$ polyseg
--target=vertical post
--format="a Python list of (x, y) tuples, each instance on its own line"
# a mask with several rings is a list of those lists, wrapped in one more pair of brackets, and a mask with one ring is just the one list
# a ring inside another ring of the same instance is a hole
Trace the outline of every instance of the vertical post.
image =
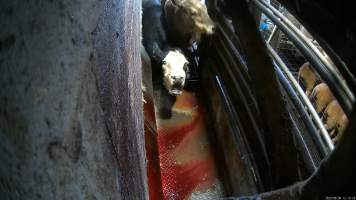
[(101, 104), (104, 112), (106, 123), (117, 161), (120, 181), (120, 190), (122, 197), (133, 199), (148, 199), (145, 148), (143, 122), (142, 91), (141, 84), (142, 80), (141, 61), (140, 50), (141, 52), (141, 0), (112, 0), (113, 9), (108, 9), (103, 14), (96, 28), (93, 32), (96, 55), (98, 79), (98, 85), (101, 97)]
[(294, 144), (289, 121), (287, 116), (287, 110), (280, 90), (272, 63), (267, 53), (265, 45), (258, 31), (256, 24), (252, 15), (249, 11), (246, 1), (242, 0), (226, 0), (225, 11), (232, 19), (234, 28), (241, 38), (243, 49), (246, 54), (247, 58), (248, 69), (251, 77), (258, 105), (265, 123), (266, 137), (266, 145), (271, 161), (272, 174), (274, 178), (274, 184), (277, 188), (291, 184), (297, 180), (297, 153)]

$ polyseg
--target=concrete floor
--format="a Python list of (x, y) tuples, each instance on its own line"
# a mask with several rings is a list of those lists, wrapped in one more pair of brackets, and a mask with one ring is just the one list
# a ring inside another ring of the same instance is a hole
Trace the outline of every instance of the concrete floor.
[(178, 96), (176, 99), (166, 96), (164, 88), (155, 88), (154, 93), (155, 105), (158, 135), (157, 135), (161, 172), (163, 195), (165, 199), (179, 200), (182, 199), (215, 199), (224, 196), (222, 185), (217, 172), (217, 164), (214, 158), (208, 138), (206, 125), (203, 116), (205, 111), (200, 102), (196, 93), (191, 91), (184, 91), (182, 95)]

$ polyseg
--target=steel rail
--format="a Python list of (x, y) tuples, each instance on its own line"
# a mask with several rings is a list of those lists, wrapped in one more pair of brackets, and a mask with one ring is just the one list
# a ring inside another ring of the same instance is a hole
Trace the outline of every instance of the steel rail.
[(270, 43), (273, 37), (277, 30), (277, 26), (275, 25), (274, 25), (273, 29), (267, 41), (265, 42)]
[[(267, 16), (286, 34), (301, 51), (307, 58), (311, 63), (314, 68), (322, 78), (329, 86), (332, 90), (335, 96), (344, 110), (348, 117), (350, 117), (352, 110), (353, 102), (355, 102), (354, 96), (344, 81), (339, 77), (334, 69), (331, 69), (324, 64), (322, 56), (315, 48), (312, 44), (308, 45), (308, 42), (305, 36), (287, 19), (277, 10), (265, 5), (264, 3), (259, 0), (252, 0), (251, 2), (253, 3)], [(284, 17), (282, 18), (278, 16)]]
[(322, 157), (326, 156), (330, 151), (325, 145), (325, 144), (319, 133), (319, 132), (310, 116), (309, 112), (305, 109), (305, 105), (300, 98), (300, 97), (293, 87), (290, 83), (290, 82), (286, 77), (286, 76), (282, 71), (276, 62), (274, 62), (275, 68), (280, 81), (286, 92), (293, 103), (295, 107), (299, 112), (300, 113), (298, 113), (305, 125), (308, 131), (308, 133), (313, 133), (310, 135), (314, 142), (316, 143)]
[[(328, 62), (320, 52), (311, 41), (307, 40), (306, 41), (307, 43), (313, 50), (321, 59), (324, 64), (329, 70), (333, 70), (332, 68), (336, 67), (344, 77), (349, 84), (350, 88), (355, 89), (356, 85), (356, 80), (354, 76), (353, 75), (342, 61), (328, 45), (324, 45), (323, 47), (329, 55), (328, 56), (330, 57), (334, 64)], [(259, 0), (260, 2), (269, 8), (283, 21), (302, 38), (306, 39), (306, 38), (301, 32), (298, 28), (297, 29), (293, 23), (292, 23), (282, 14), (276, 8), (272, 6), (267, 2), (263, 0)]]
[[(337, 67), (335, 66), (334, 66), (326, 60), (326, 59), (322, 54), (311, 41), (307, 39), (303, 33), (289, 20), (281, 13), (275, 8), (263, 0), (254, 0), (260, 2), (270, 9), (271, 9), (274, 14), (280, 18), (280, 20), (284, 22), (290, 29), (296, 33), (298, 37), (299, 37), (309, 46), (322, 62), (327, 69), (331, 72)], [(341, 84), (346, 93), (353, 102), (355, 101), (355, 98), (353, 94), (347, 85), (337, 73), (335, 73), (335, 77), (338, 84)]]
[(279, 56), (269, 44), (266, 44), (270, 54), (276, 62), (280, 67), (281, 69), (286, 75), (289, 80), (300, 96), (302, 101), (305, 105), (309, 111), (316, 124), (317, 127), (320, 131), (321, 135), (325, 142), (327, 146), (330, 150), (334, 150), (334, 145), (318, 114), (311, 103), (298, 83), (298, 82), (294, 77), (288, 68)]

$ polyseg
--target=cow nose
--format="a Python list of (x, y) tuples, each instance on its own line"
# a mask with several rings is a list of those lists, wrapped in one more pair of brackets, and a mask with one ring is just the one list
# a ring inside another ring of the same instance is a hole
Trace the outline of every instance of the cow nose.
[(183, 77), (177, 76), (171, 76), (171, 78), (173, 81), (174, 82), (179, 81), (183, 81)]

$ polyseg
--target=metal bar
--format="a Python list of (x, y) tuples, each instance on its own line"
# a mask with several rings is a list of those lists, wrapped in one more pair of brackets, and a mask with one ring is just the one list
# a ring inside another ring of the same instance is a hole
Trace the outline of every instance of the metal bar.
[(261, 3), (257, 0), (251, 0), (255, 5), (262, 10), (264, 14), (268, 16), (293, 42), (301, 51), (307, 58), (311, 63), (315, 69), (332, 90), (335, 96), (344, 110), (348, 117), (350, 117), (352, 110), (352, 106), (354, 101), (354, 97), (352, 93), (342, 80), (336, 76), (336, 72), (326, 67), (316, 53), (314, 53), (312, 49), (307, 45), (305, 37), (299, 37), (295, 31), (294, 31), (286, 25), (286, 23), (276, 16), (275, 16), (273, 11)]
[(238, 115), (241, 120), (243, 132), (247, 139), (250, 148), (253, 149), (254, 155), (258, 164), (258, 168), (263, 177), (265, 189), (270, 188), (270, 182), (271, 178), (269, 174), (269, 165), (264, 136), (264, 132), (262, 128), (262, 122), (255, 98), (250, 89), (250, 78), (244, 75), (248, 75), (245, 69), (247, 70), (247, 66), (242, 66), (245, 62), (240, 63), (242, 58), (237, 58), (235, 53), (239, 53), (239, 50), (234, 48), (234, 46), (225, 35), (223, 30), (219, 26), (216, 32), (217, 37), (214, 41), (214, 47), (217, 51), (217, 54), (223, 65), (218, 68), (218, 71), (226, 83), (231, 88), (227, 88), (230, 93), (231, 99), (236, 108)]
[(267, 47), (271, 55), (281, 68), (288, 78), (293, 86), (296, 90), (300, 96), (302, 101), (306, 106), (315, 121), (317, 126), (320, 131), (323, 138), (327, 145), (327, 146), (330, 150), (334, 149), (334, 145), (331, 140), (329, 135), (322, 122), (319, 116), (302, 89), (299, 85), (297, 80), (294, 77), (288, 68), (284, 63), (282, 60), (274, 50), (268, 43)]
[[(334, 64), (339, 70), (346, 80), (350, 87), (354, 90), (356, 86), (356, 79), (347, 67), (331, 48), (327, 45), (321, 45), (323, 46), (323, 50), (328, 53), (329, 58), (330, 57)], [(258, 0), (261, 2), (267, 7), (271, 9), (274, 13), (292, 29), (296, 30), (296, 33), (301, 36), (304, 37), (304, 36), (288, 19), (275, 8), (274, 7), (269, 5), (269, 3), (263, 0)], [(312, 48), (313, 48), (314, 51), (318, 52), (319, 57), (321, 55), (313, 43), (307, 40), (308, 45)], [(324, 63), (329, 69), (332, 69), (332, 64), (327, 62), (322, 55), (321, 58)]]
[(326, 194), (355, 194), (356, 183), (355, 182), (356, 174), (355, 170), (356, 166), (356, 156), (354, 156), (356, 151), (356, 122), (356, 110), (354, 110), (349, 124), (334, 151), (329, 156), (324, 159), (319, 168), (305, 183), (307, 184), (300, 184), (304, 187), (298, 190), (303, 192), (301, 194), (301, 199), (317, 199)]
[(311, 173), (315, 172), (317, 169), (317, 165), (314, 160), (312, 154), (309, 149), (303, 137), (301, 132), (300, 131), (297, 127), (298, 126), (297, 123), (294, 118), (293, 118), (290, 113), (289, 117), (290, 116), (293, 126), (294, 131), (298, 132), (296, 133), (297, 139), (301, 142), (306, 155), (307, 155), (308, 159), (308, 163), (307, 161), (306, 166)]
[(356, 79), (355, 77), (347, 66), (345, 62), (341, 59), (339, 55), (335, 54), (337, 53), (324, 41), (322, 40), (317, 42), (323, 47), (323, 49), (327, 54), (333, 62), (335, 67), (336, 65), (340, 72), (343, 76), (350, 87), (351, 89), (351, 91), (356, 91)]
[(245, 171), (250, 172), (249, 176), (247, 176), (253, 180), (257, 190), (261, 192), (263, 189), (263, 183), (258, 172), (254, 157), (248, 152), (251, 152), (247, 143), (246, 145), (246, 140), (244, 136), (241, 134), (241, 130), (237, 124), (241, 124), (235, 122), (239, 122), (236, 112), (232, 103), (230, 99), (226, 93), (226, 89), (223, 84), (219, 77), (216, 74), (215, 78), (216, 86), (218, 89), (218, 91), (223, 100), (223, 104), (227, 113), (229, 116), (229, 124), (232, 130), (239, 153), (240, 152), (241, 156), (241, 160), (243, 160), (247, 170)]
[(227, 34), (224, 29), (220, 26), (218, 25), (217, 27), (218, 31), (222, 34), (224, 41), (228, 46), (229, 48), (229, 50), (231, 50), (237, 61), (242, 67), (241, 71), (240, 69), (242, 75), (243, 75), (245, 79), (250, 80), (251, 80), (250, 76), (248, 73), (248, 68), (246, 62), (243, 58), (241, 54), (237, 49), (238, 47), (235, 46), (229, 38)]
[[(224, 0), (225, 5), (223, 12), (230, 16), (232, 20), (234, 28), (243, 40), (241, 40), (243, 49), (246, 55), (249, 73), (255, 90), (255, 94), (261, 113), (261, 115), (264, 120), (265, 130), (267, 130), (266, 137), (268, 152), (271, 159), (272, 170), (275, 187), (282, 187), (290, 184), (296, 181), (298, 172), (297, 163), (297, 153), (294, 147), (293, 136), (289, 127), (289, 119), (284, 117), (288, 112), (284, 103), (277, 79), (271, 60), (266, 50), (265, 43), (262, 39), (259, 33), (254, 19), (248, 8), (246, 0)], [(288, 165), (285, 164), (287, 161)]]
[(308, 113), (305, 109), (305, 104), (302, 103), (300, 98), (295, 90), (283, 73), (279, 66), (274, 61), (276, 71), (282, 85), (283, 86), (293, 102), (293, 103), (298, 110), (300, 115), (308, 130), (308, 133), (312, 133), (311, 136), (320, 149), (321, 154), (323, 157), (327, 155), (330, 151), (325, 145), (320, 135)]
[[(280, 20), (284, 22), (292, 31), (296, 33), (297, 36), (301, 38), (304, 43), (315, 53), (322, 62), (327, 69), (331, 72), (333, 72), (335, 67), (325, 59), (323, 55), (321, 53), (310, 40), (308, 40), (294, 24), (289, 21), (286, 17), (275, 8), (267, 3), (263, 0), (255, 0), (253, 1), (258, 1), (263, 4), (268, 8), (272, 10), (272, 12), (280, 18)], [(346, 84), (342, 79), (337, 73), (334, 73), (337, 83), (341, 85), (345, 91), (349, 98), (354, 100), (355, 97)]]
[(272, 6), (271, 6), (263, 0), (253, 0), (258, 2), (261, 3), (273, 12), (276, 16), (280, 18), (280, 20), (284, 22), (293, 32), (297, 34), (297, 36), (301, 38), (308, 46), (308, 47), (312, 49), (315, 54), (319, 57), (325, 66), (329, 68), (329, 71), (332, 67), (330, 65), (322, 55), (318, 49), (317, 51), (317, 48), (303, 35), (299, 29), (294, 26), (294, 24), (284, 16), (276, 9)]
[(275, 24), (273, 28), (273, 29), (267, 41), (267, 43), (270, 43), (273, 37), (277, 30), (277, 26)]

